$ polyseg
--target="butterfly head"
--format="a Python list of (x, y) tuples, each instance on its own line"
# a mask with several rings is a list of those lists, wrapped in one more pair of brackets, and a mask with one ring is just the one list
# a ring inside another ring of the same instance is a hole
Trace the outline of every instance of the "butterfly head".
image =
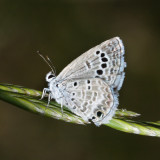
[(46, 80), (47, 82), (51, 82), (52, 80), (56, 78), (56, 70), (54, 66), (53, 65), (53, 64), (48, 56), (44, 57), (43, 55), (38, 52), (40, 51), (37, 51), (37, 52), (42, 59), (46, 62), (51, 69), (52, 71), (49, 72), (46, 76)]
[(50, 82), (56, 78), (55, 74), (51, 71), (48, 73), (47, 73), (46, 77), (46, 81), (49, 82)]

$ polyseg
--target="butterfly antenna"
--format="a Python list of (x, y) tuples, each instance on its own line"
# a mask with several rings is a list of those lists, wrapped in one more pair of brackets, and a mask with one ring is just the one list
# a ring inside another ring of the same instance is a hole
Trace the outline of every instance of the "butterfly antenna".
[[(55, 71), (54, 71), (55, 68), (53, 68), (53, 66), (51, 65), (52, 64), (51, 61), (47, 61), (49, 59), (44, 57), (42, 54), (41, 55), (39, 51), (36, 52), (39, 54), (39, 55), (48, 65), (51, 68), (52, 71), (55, 74)], [(49, 63), (50, 62), (50, 63)], [(51, 63), (51, 64), (50, 63)]]
[(54, 70), (55, 76), (56, 74), (56, 69), (53, 64), (49, 57), (47, 55), (46, 57), (48, 61), (49, 63), (50, 61), (50, 64)]

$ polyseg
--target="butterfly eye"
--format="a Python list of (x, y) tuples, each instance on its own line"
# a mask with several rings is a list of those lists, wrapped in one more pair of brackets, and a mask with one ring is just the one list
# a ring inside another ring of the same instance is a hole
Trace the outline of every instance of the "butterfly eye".
[(49, 72), (46, 76), (46, 81), (49, 82), (54, 78), (55, 78), (55, 75), (51, 72)]
[(49, 79), (53, 78), (55, 76), (53, 75), (49, 75), (48, 78)]

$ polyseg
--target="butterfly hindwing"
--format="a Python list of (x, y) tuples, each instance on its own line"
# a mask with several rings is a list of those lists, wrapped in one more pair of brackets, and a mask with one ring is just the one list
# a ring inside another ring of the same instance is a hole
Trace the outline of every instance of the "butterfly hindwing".
[(124, 76), (124, 66), (125, 68), (126, 64), (124, 61), (124, 47), (122, 42), (120, 38), (119, 37), (115, 37), (100, 44), (86, 52), (77, 58), (64, 68), (62, 72), (58, 75), (57, 80), (62, 81), (60, 80), (71, 79), (79, 79), (96, 78), (100, 78), (106, 82), (107, 84), (113, 88), (118, 91), (120, 89), (123, 82)]
[(103, 123), (107, 123), (112, 117), (118, 104), (117, 98), (115, 97), (111, 88), (102, 80), (98, 78), (94, 78), (90, 79), (76, 79), (69, 81), (64, 82), (65, 87), (63, 101), (65, 106), (68, 106), (69, 109), (76, 114), (82, 117), (85, 121), (91, 120), (97, 125), (99, 125)]

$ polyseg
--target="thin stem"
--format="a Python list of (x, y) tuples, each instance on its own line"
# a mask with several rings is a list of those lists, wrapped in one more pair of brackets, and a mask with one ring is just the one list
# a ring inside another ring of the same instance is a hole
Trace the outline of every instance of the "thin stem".
[[(64, 106), (63, 110), (63, 114), (62, 114), (60, 105), (54, 101), (51, 101), (50, 105), (48, 107), (47, 103), (47, 99), (45, 100), (40, 100), (40, 99), (42, 92), (36, 90), (14, 85), (6, 84), (0, 84), (0, 99), (12, 104), (18, 107), (29, 111), (38, 114), (48, 117), (55, 118), (55, 119), (64, 120), (62, 121), (78, 124), (88, 124), (82, 118), (78, 116), (73, 113), (67, 108)], [(121, 110), (117, 110), (115, 115), (109, 123), (105, 125), (120, 131), (142, 135), (160, 137), (160, 123), (158, 122), (151, 122), (139, 121), (131, 120), (131, 118), (139, 116), (140, 114), (123, 109)]]

